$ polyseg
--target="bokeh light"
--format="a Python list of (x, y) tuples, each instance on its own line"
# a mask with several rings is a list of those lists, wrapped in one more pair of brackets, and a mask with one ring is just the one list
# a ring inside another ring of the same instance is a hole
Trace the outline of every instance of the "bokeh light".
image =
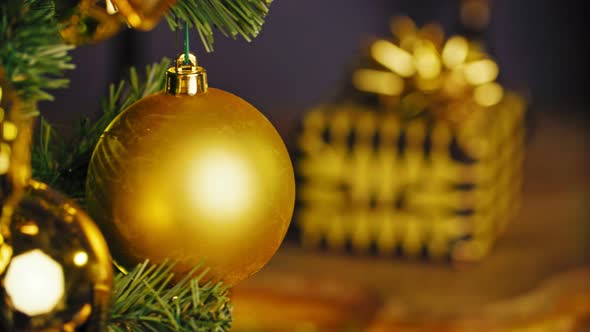
[(403, 49), (386, 40), (379, 40), (374, 43), (371, 48), (371, 53), (375, 60), (402, 77), (409, 77), (415, 74), (414, 62), (412, 55)]
[(39, 249), (35, 249), (24, 253), (14, 257), (7, 271), (4, 283), (5, 290), (10, 298), (15, 309), (31, 316), (46, 314), (54, 310), (64, 295), (64, 275), (62, 267), (54, 260)]
[(398, 76), (393, 73), (369, 69), (359, 69), (353, 75), (353, 84), (355, 88), (362, 91), (376, 93), (391, 96), (400, 95), (404, 88), (404, 81)]

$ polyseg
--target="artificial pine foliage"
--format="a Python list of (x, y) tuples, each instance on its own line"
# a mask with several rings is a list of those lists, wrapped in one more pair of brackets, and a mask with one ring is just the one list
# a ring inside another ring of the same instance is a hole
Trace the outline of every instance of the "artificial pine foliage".
[[(146, 262), (128, 273), (120, 272), (115, 279), (115, 299), (110, 317), (109, 330), (114, 332), (163, 331), (228, 331), (231, 325), (231, 305), (226, 287), (222, 283), (200, 282), (205, 276), (207, 270), (197, 267), (180, 282), (172, 283), (172, 264), (151, 265)], [(63, 71), (74, 68), (68, 53), (74, 46), (65, 44), (60, 37), (60, 25), (55, 16), (55, 3), (50, 0), (2, 0), (0, 4), (0, 66), (20, 97), (29, 105), (26, 112), (36, 113), (36, 102), (54, 98), (47, 90), (67, 88), (68, 80)], [(47, 121), (41, 119), (35, 144), (32, 148), (32, 176), (65, 193), (83, 205), (86, 170), (94, 147), (105, 128), (117, 114), (136, 101), (162, 89), (165, 72), (171, 62), (167, 58), (146, 68), (145, 77), (140, 77), (135, 68), (131, 68), (128, 78), (110, 86), (109, 94), (102, 103), (102, 114), (96, 119), (85, 118), (75, 124), (70, 137), (64, 138), (55, 131)], [(207, 50), (212, 51), (214, 28), (226, 36), (234, 38), (240, 36), (249, 41), (259, 34), (271, 0), (178, 0), (165, 16), (172, 30), (187, 26), (197, 30)], [(195, 271), (204, 271), (196, 276)]]
[(63, 78), (64, 70), (71, 69), (75, 66), (70, 63), (71, 57), (66, 53), (74, 47), (67, 45), (62, 41), (54, 15), (54, 7), (52, 2), (44, 0), (8, 0), (0, 3), (0, 65), (4, 70), (7, 78), (16, 90), (20, 98), (32, 106), (26, 111), (31, 112), (36, 111), (34, 105), (37, 101), (46, 100), (53, 100), (53, 97), (45, 90), (68, 87), (68, 80)]
[(220, 332), (229, 331), (232, 321), (232, 307), (227, 289), (220, 283), (209, 282), (199, 285), (199, 281), (206, 275), (206, 270), (196, 276), (197, 267), (179, 282), (171, 285), (171, 271), (173, 264), (150, 265), (146, 262), (127, 274), (119, 273), (115, 279), (115, 299), (108, 328), (112, 332), (141, 332), (145, 331), (172, 332)]
[(163, 89), (165, 73), (170, 64), (170, 60), (165, 58), (160, 62), (146, 67), (144, 75), (140, 77), (134, 67), (130, 68), (128, 78), (110, 86), (108, 96), (102, 101), (102, 113), (97, 119), (83, 118), (74, 125), (71, 135), (67, 138), (59, 135), (45, 119), (41, 118), (39, 133), (37, 140), (32, 149), (32, 159), (33, 177), (42, 181), (66, 194), (84, 207), (84, 191), (86, 172), (93, 150), (101, 135), (111, 121), (123, 110), (140, 99)]

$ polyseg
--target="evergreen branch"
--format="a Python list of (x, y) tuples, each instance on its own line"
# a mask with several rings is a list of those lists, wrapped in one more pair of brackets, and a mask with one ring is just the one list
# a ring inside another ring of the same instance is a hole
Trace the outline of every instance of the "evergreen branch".
[(213, 27), (217, 28), (223, 35), (236, 39), (237, 35), (242, 37), (249, 42), (260, 33), (265, 18), (269, 10), (269, 6), (272, 0), (178, 0), (166, 16), (170, 28), (175, 31), (185, 26), (179, 22), (188, 22), (190, 27), (196, 28), (203, 43), (207, 51), (212, 51), (213, 47)]
[(179, 282), (171, 286), (173, 264), (164, 263), (158, 266), (149, 264), (145, 262), (126, 275), (120, 272), (115, 278), (115, 298), (108, 328), (110, 332), (172, 331), (177, 332), (220, 332), (229, 331), (232, 320), (232, 308), (227, 288), (220, 283), (205, 282), (200, 285), (198, 281), (202, 281), (208, 270), (196, 275), (200, 268), (196, 267)]
[(49, 123), (42, 118), (37, 142), (34, 143), (32, 150), (32, 159), (33, 177), (40, 180), (61, 191), (83, 204), (84, 191), (87, 168), (94, 148), (103, 132), (111, 121), (123, 110), (140, 99), (163, 89), (164, 83), (164, 75), (170, 64), (170, 60), (165, 58), (161, 62), (146, 67), (145, 74), (145, 79), (140, 80), (136, 69), (132, 67), (129, 73), (129, 79), (121, 81), (117, 84), (111, 84), (109, 88), (109, 95), (102, 103), (102, 114), (97, 120), (92, 121), (88, 118), (83, 118), (73, 128), (72, 135), (67, 139), (61, 137), (53, 129)]
[[(52, 1), (44, 0), (9, 0), (0, 2), (0, 66), (4, 67), (7, 76), (21, 98), (31, 105), (40, 100), (53, 100), (52, 96), (44, 90), (62, 88), (67, 87), (69, 80), (62, 78), (64, 70), (71, 69), (75, 66), (70, 63), (71, 59), (67, 52), (74, 47), (64, 44), (59, 33), (58, 25), (54, 17), (54, 7)], [(33, 109), (26, 111), (37, 111)]]

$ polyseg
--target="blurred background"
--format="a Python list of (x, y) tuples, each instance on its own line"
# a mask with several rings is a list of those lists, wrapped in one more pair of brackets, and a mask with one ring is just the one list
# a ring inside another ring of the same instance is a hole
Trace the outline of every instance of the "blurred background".
[[(524, 95), (528, 103), (527, 136), (523, 209), (498, 241), (490, 255), (480, 262), (472, 264), (457, 264), (408, 259), (401, 257), (382, 257), (300, 249), (295, 239), (289, 239), (268, 266), (253, 278), (234, 290), (237, 330), (304, 331), (588, 331), (590, 312), (590, 138), (588, 123), (590, 104), (587, 89), (590, 58), (587, 33), (590, 29), (587, 0), (556, 1), (552, 0), (491, 0), (492, 8), (489, 24), (481, 36), (500, 69), (499, 83)], [(275, 125), (291, 152), (295, 153), (301, 120), (311, 107), (336, 99), (349, 84), (352, 71), (369, 42), (379, 37), (389, 38), (391, 17), (408, 14), (420, 26), (429, 22), (439, 22), (447, 35), (468, 33), (459, 20), (460, 0), (275, 0), (261, 35), (251, 43), (216, 36), (214, 53), (206, 53), (196, 35), (192, 39), (192, 49), (208, 72), (210, 85), (235, 93), (258, 107)], [(145, 33), (127, 30), (106, 42), (77, 48), (73, 53), (76, 70), (69, 72), (72, 88), (56, 91), (56, 101), (40, 105), (44, 116), (60, 130), (66, 131), (74, 120), (100, 112), (100, 102), (111, 82), (118, 81), (131, 65), (142, 67), (166, 57), (173, 58), (181, 51), (181, 39), (162, 22), (155, 30)]]
[[(390, 35), (389, 23), (393, 15), (407, 14), (420, 26), (433, 20), (442, 24), (448, 36), (462, 32), (459, 17), (459, 0), (370, 0), (327, 0), (323, 1), (303, 0), (277, 0), (272, 5), (262, 33), (251, 43), (241, 40), (236, 41), (217, 35), (214, 52), (207, 55), (197, 35), (193, 36), (193, 49), (197, 54), (201, 65), (205, 66), (210, 74), (210, 85), (231, 91), (254, 104), (268, 116), (284, 137), (289, 138), (297, 119), (305, 109), (334, 96), (348, 82), (351, 68), (356, 62), (362, 48), (370, 38)], [(556, 1), (525, 1), (493, 0), (493, 13), (485, 36), (489, 49), (501, 68), (501, 82), (517, 88), (528, 89), (538, 110), (559, 112), (564, 116), (586, 113), (589, 101), (585, 84), (588, 80), (590, 52), (586, 44), (590, 24), (586, 16), (588, 4), (582, 0)], [(149, 32), (139, 32), (129, 29), (106, 42), (77, 48), (73, 54), (77, 69), (70, 72), (71, 88), (57, 92), (56, 101), (42, 105), (44, 113), (54, 123), (67, 124), (81, 116), (95, 114), (100, 110), (100, 99), (105, 95), (110, 82), (118, 81), (130, 65), (142, 66), (158, 61), (163, 57), (173, 58), (181, 51), (182, 43), (163, 20), (156, 30)]]

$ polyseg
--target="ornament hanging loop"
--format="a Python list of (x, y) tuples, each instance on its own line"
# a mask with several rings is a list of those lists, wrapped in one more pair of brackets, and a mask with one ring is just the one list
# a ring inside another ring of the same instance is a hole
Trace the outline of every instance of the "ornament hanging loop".
[(181, 53), (176, 58), (174, 67), (169, 68), (166, 74), (166, 81), (165, 92), (174, 95), (180, 95), (184, 94), (189, 95), (194, 95), (206, 92), (208, 87), (207, 78), (205, 69), (197, 65), (197, 60), (195, 55), (189, 52), (189, 64), (185, 60), (185, 53)]
[(188, 62), (186, 61), (186, 57), (185, 53), (182, 53), (177, 57), (175, 66), (177, 74), (178, 73), (190, 73), (198, 69), (197, 60), (195, 55), (191, 53), (188, 54)]

